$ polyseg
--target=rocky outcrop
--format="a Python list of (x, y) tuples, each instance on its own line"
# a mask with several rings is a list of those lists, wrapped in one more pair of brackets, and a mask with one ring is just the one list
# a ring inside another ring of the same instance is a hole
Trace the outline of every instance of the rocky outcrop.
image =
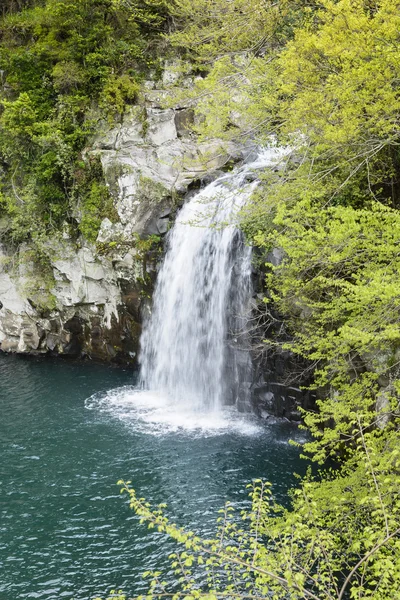
[(135, 233), (141, 236), (164, 234), (167, 230), (170, 217), (179, 202), (192, 184), (222, 168), (230, 161), (238, 161), (246, 155), (246, 148), (217, 140), (199, 143), (190, 133), (188, 127), (193, 120), (193, 109), (162, 109), (154, 99), (154, 91), (152, 96), (146, 95), (145, 106), (135, 106), (124, 117), (122, 122), (106, 133), (97, 137), (90, 152), (100, 157), (107, 183), (115, 199), (115, 205), (120, 221), (114, 225), (107, 219), (103, 221), (99, 236), (100, 241), (122, 240), (129, 241)]
[[(10, 256), (3, 245), (0, 250), (0, 348), (6, 352), (37, 354), (48, 353), (74, 357), (87, 356), (98, 359), (134, 362), (138, 348), (138, 338), (140, 331), (138, 308), (140, 301), (139, 291), (127, 290), (112, 263), (108, 260), (95, 255), (90, 247), (76, 248), (70, 243), (65, 242), (55, 247), (55, 257), (52, 262), (53, 276), (53, 287), (49, 290), (40, 289), (40, 273), (32, 274), (38, 278), (38, 285), (31, 287), (26, 273), (30, 266), (24, 262), (22, 267), (13, 268), (9, 261), (17, 255)], [(50, 292), (52, 301), (47, 307), (40, 304), (37, 300)], [(132, 275), (137, 273), (137, 263), (124, 256), (126, 266), (130, 265)], [(125, 270), (124, 277), (128, 276)]]
[[(136, 362), (142, 317), (147, 307), (156, 268), (156, 259), (151, 251), (140, 249), (140, 240), (155, 236), (156, 244), (168, 230), (170, 221), (191, 186), (199, 184), (204, 176), (210, 177), (230, 161), (240, 160), (247, 153), (243, 147), (217, 140), (199, 143), (189, 130), (195, 116), (191, 107), (162, 108), (160, 102), (166, 92), (153, 81), (145, 83), (142, 104), (129, 108), (121, 122), (112, 127), (104, 124), (86, 152), (86, 156), (100, 157), (105, 180), (113, 199), (116, 219), (107, 218), (102, 221), (96, 244), (92, 244), (81, 238), (74, 243), (66, 233), (63, 238), (49, 240), (47, 254), (50, 258), (46, 277), (29, 257), (29, 248), (8, 248), (3, 244), (0, 250), (0, 349), (6, 352), (37, 354), (49, 353), (75, 357), (84, 356), (97, 359), (130, 362)], [(164, 72), (162, 85), (172, 85), (176, 80), (173, 70)], [(78, 201), (74, 217), (78, 222), (83, 214)], [(0, 241), (5, 232), (0, 227)]]

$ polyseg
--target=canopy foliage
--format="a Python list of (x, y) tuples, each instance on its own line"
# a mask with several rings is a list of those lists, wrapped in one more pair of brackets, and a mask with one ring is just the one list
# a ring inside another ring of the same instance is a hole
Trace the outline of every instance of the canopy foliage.
[(81, 157), (88, 139), (104, 119), (114, 120), (123, 113), (127, 105), (135, 102), (141, 78), (149, 67), (156, 67), (158, 62), (151, 44), (159, 34), (155, 27), (162, 29), (166, 16), (164, 2), (137, 2), (136, 18), (127, 19), (124, 4), (113, 0), (49, 0), (32, 2), (9, 2), (3, 9), (4, 16), (0, 19), (0, 158), (3, 170), (1, 207), (11, 220), (11, 235), (16, 242), (29, 238), (37, 241), (43, 233), (56, 231), (67, 222), (73, 223), (73, 214), (78, 198), (83, 207), (97, 197), (96, 213), (92, 229), (86, 227), (85, 232), (89, 239), (97, 233), (96, 225), (107, 213), (109, 203), (105, 187), (99, 195), (101, 180), (99, 168)]

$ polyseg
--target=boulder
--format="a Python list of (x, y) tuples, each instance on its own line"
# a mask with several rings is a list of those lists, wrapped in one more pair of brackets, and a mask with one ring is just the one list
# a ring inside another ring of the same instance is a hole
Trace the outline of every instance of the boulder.
[(286, 419), (290, 421), (301, 421), (301, 416), (300, 408), (304, 406), (308, 400), (308, 393), (297, 388), (287, 386), (281, 383), (275, 382), (268, 382), (261, 386), (255, 388), (253, 395), (253, 407), (255, 411), (260, 417), (265, 418), (273, 417)]

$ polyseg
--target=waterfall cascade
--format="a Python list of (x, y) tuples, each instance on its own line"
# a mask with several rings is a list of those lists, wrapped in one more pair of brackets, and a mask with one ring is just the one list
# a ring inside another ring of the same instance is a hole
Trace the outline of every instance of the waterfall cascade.
[[(270, 149), (260, 153), (257, 160), (219, 178), (200, 191), (183, 206), (172, 229), (168, 235), (166, 255), (158, 275), (151, 314), (144, 326), (141, 342), (141, 383), (144, 388), (161, 394), (177, 404), (196, 410), (217, 410), (226, 402), (231, 403), (237, 400), (238, 390), (244, 390), (238, 379), (250, 381), (251, 362), (246, 345), (246, 326), (252, 293), (251, 278), (251, 248), (245, 245), (242, 234), (235, 225), (237, 212), (247, 201), (257, 185), (252, 172), (274, 163), (280, 150)], [(235, 364), (235, 352), (231, 350), (235, 345), (240, 348), (241, 364)]]

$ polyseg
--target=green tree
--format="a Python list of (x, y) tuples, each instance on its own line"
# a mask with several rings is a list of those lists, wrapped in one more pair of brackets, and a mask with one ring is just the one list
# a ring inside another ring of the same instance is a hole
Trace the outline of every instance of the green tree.
[[(399, 312), (397, 298), (399, 263), (397, 252), (397, 209), (400, 178), (398, 143), (400, 58), (398, 41), (400, 3), (386, 0), (373, 3), (355, 0), (323, 1), (315, 7), (296, 5), (292, 13), (282, 11), (282, 2), (275, 6), (248, 4), (246, 10), (240, 2), (231, 2), (228, 9), (217, 3), (208, 8), (199, 2), (205, 15), (216, 12), (215, 38), (205, 36), (209, 22), (195, 10), (187, 25), (171, 39), (192, 50), (204, 61), (207, 55), (216, 58), (208, 75), (194, 87), (192, 94), (199, 97), (198, 112), (207, 118), (199, 127), (204, 136), (216, 135), (234, 137), (243, 133), (243, 126), (262, 143), (273, 131), (279, 143), (291, 145), (293, 152), (281, 177), (268, 177), (243, 214), (243, 226), (249, 238), (262, 248), (280, 247), (284, 253), (284, 261), (268, 275), (267, 285), (275, 305), (284, 317), (294, 340), (285, 346), (316, 363), (316, 383), (324, 397), (319, 417), (306, 417), (311, 427), (313, 418), (319, 420), (312, 431), (319, 437), (321, 427), (338, 441), (352, 428), (359, 409), (364, 406), (363, 425), (376, 423), (376, 406), (383, 402), (387, 414), (397, 410), (397, 360)], [(254, 44), (262, 41), (261, 28), (268, 29), (268, 10), (279, 10), (278, 31), (287, 31), (280, 44), (263, 42), (263, 52), (255, 51), (233, 26), (225, 38), (222, 23), (226, 11), (250, 20), (253, 9), (263, 26), (254, 28)], [(335, 434), (323, 425), (328, 421), (336, 423)], [(218, 28), (222, 31), (222, 50), (219, 55)], [(382, 388), (386, 388), (386, 401), (379, 400)]]
[[(244, 31), (242, 16), (250, 23), (254, 3), (197, 3), (191, 18), (188, 5), (182, 2), (182, 30), (171, 38), (197, 60), (206, 76), (195, 85), (189, 96), (198, 100), (197, 112), (206, 119), (198, 128), (203, 137), (218, 135), (233, 139), (248, 133), (262, 143), (274, 132), (277, 142), (291, 146), (293, 151), (280, 174), (267, 172), (251, 203), (242, 213), (242, 224), (249, 238), (264, 252), (276, 247), (282, 250), (283, 261), (275, 267), (267, 265), (266, 306), (272, 302), (283, 317), (291, 339), (266, 341), (309, 359), (315, 370), (314, 385), (319, 395), (319, 412), (304, 413), (304, 420), (313, 437), (303, 451), (322, 464), (329, 456), (339, 460), (339, 467), (315, 480), (309, 475), (293, 493), (293, 503), (289, 510), (274, 505), (268, 486), (256, 482), (248, 529), (241, 528), (226, 508), (216, 537), (205, 541), (167, 522), (162, 507), (154, 511), (125, 484), (133, 508), (144, 521), (173, 537), (184, 549), (172, 558), (183, 597), (257, 597), (333, 599), (396, 598), (400, 595), (399, 482), (400, 403), (399, 350), (400, 346), (399, 171), (399, 33), (400, 3), (389, 0), (374, 2), (358, 0), (324, 0), (313, 7), (296, 7), (291, 29), (281, 19), (276, 30), (285, 31), (279, 42), (267, 43), (262, 36), (268, 29), (267, 10), (257, 12), (257, 27)], [(153, 574), (149, 597), (160, 597), (171, 592), (159, 573)], [(249, 31), (255, 32), (250, 44)]]
[[(240, 520), (229, 503), (221, 512), (215, 537), (206, 540), (169, 522), (164, 513), (164, 504), (153, 510), (143, 498), (139, 498), (128, 483), (121, 482), (123, 491), (129, 494), (130, 506), (149, 527), (172, 537), (180, 549), (170, 557), (175, 576), (173, 580), (161, 572), (145, 573), (150, 579), (150, 586), (145, 598), (152, 599), (168, 597), (192, 599), (199, 598), (280, 598), (284, 600), (342, 600), (346, 598), (384, 600), (397, 598), (400, 592), (400, 505), (398, 493), (400, 482), (400, 453), (395, 436), (389, 436), (386, 440), (361, 430), (359, 448), (340, 473), (328, 474), (319, 483), (309, 475), (293, 493), (291, 509), (285, 509), (274, 502), (270, 484), (257, 480), (251, 485), (252, 506), (250, 511), (241, 513)], [(381, 452), (385, 445), (389, 445), (389, 451)]]

